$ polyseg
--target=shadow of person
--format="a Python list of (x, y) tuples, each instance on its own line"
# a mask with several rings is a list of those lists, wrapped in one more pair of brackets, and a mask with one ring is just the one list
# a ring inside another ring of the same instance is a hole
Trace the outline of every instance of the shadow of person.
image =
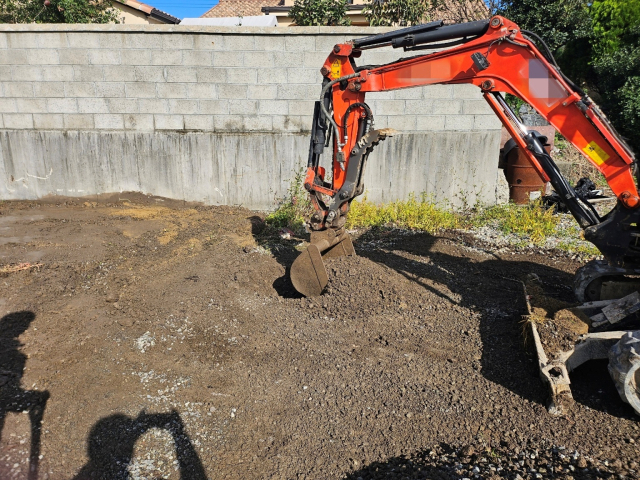
[(21, 381), (26, 362), (26, 356), (18, 350), (22, 346), (18, 338), (29, 326), (35, 318), (35, 313), (28, 311), (20, 311), (3, 316), (0, 320), (0, 434), (2, 433), (7, 414), (13, 412), (29, 412), (31, 441), (29, 463), (29, 479), (37, 479), (40, 450), (41, 426), (45, 408), (49, 395), (49, 391), (38, 391), (22, 390)]
[(74, 480), (125, 480), (130, 478), (128, 470), (132, 460), (135, 442), (150, 429), (155, 428), (169, 432), (173, 439), (181, 480), (207, 480), (204, 468), (192, 444), (185, 431), (184, 425), (178, 411), (168, 413), (150, 414), (143, 411), (135, 418), (120, 414), (111, 415), (100, 420), (94, 425), (89, 435), (87, 451), (89, 458), (87, 463), (74, 478)]

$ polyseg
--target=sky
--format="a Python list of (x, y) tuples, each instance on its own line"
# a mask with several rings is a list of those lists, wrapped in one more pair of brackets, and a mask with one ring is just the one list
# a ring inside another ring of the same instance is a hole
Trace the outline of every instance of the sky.
[(149, 5), (181, 19), (189, 17), (187, 18), (199, 17), (212, 7), (218, 3), (218, 0), (140, 0)]

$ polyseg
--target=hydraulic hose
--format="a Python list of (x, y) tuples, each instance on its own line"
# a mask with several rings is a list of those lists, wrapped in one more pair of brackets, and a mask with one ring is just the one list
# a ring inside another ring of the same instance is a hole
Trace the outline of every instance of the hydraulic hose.
[(367, 125), (367, 129), (363, 132), (366, 133), (369, 131), (370, 127), (374, 123), (373, 119), (373, 115), (371, 110), (369, 106), (365, 103), (361, 102), (357, 102), (350, 105), (347, 109), (344, 115), (343, 120), (343, 129), (344, 141), (346, 145), (348, 139), (347, 128), (348, 119), (349, 115), (354, 108), (360, 107), (364, 109), (366, 113)]

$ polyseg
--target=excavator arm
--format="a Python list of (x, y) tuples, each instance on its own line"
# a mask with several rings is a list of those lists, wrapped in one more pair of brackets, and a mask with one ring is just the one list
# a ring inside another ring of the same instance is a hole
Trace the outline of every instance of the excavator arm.
[[(343, 228), (351, 201), (364, 191), (363, 177), (368, 155), (378, 142), (393, 134), (391, 129), (375, 130), (373, 113), (365, 101), (366, 93), (439, 84), (473, 84), (480, 88), (485, 99), (544, 181), (550, 182), (583, 229), (586, 238), (596, 245), (608, 261), (609, 266), (633, 275), (640, 266), (639, 228), (640, 200), (634, 177), (635, 167), (634, 155), (593, 101), (561, 72), (542, 40), (547, 55), (543, 55), (532, 38), (535, 34), (524, 32), (514, 23), (499, 15), (487, 20), (446, 26), (441, 22), (435, 22), (335, 45), (322, 67), (323, 89), (315, 108), (305, 188), (309, 191), (315, 212), (309, 222), (312, 233), (310, 248), (301, 255), (292, 266), (291, 277), (296, 289), (307, 296), (320, 294), (327, 281), (321, 256), (353, 254), (353, 247)], [(526, 128), (504, 100), (502, 93), (512, 94), (527, 102), (570, 142), (602, 173), (618, 200), (617, 206), (603, 218), (589, 205), (578, 197), (544, 148), (539, 134)], [(383, 65), (357, 66), (356, 61), (364, 50), (389, 46), (424, 53)], [(326, 149), (332, 154), (330, 180), (319, 160)], [(601, 267), (597, 276), (605, 275)]]

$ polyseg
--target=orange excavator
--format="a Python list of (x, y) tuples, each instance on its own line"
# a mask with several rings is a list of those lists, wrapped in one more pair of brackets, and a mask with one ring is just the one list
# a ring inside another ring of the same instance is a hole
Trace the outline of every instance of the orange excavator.
[[(523, 31), (513, 22), (500, 15), (487, 20), (450, 25), (437, 21), (335, 45), (322, 67), (323, 85), (319, 100), (315, 104), (307, 171), (304, 184), (310, 195), (315, 212), (308, 222), (311, 233), (310, 245), (295, 261), (291, 269), (291, 279), (295, 288), (306, 297), (320, 295), (329, 281), (322, 258), (355, 254), (353, 245), (344, 228), (351, 202), (364, 191), (363, 176), (368, 156), (377, 144), (393, 133), (390, 129), (375, 129), (373, 112), (365, 102), (366, 92), (377, 92), (439, 84), (473, 84), (480, 88), (485, 99), (543, 180), (550, 183), (583, 230), (585, 238), (598, 248), (606, 260), (591, 261), (577, 272), (574, 286), (575, 294), (580, 301), (599, 301), (603, 283), (620, 282), (637, 282), (640, 275), (640, 200), (635, 180), (637, 169), (633, 153), (592, 99), (562, 73), (544, 41), (532, 32)], [(617, 199), (617, 205), (603, 217), (569, 185), (544, 147), (545, 137), (525, 127), (505, 101), (503, 93), (511, 94), (527, 102), (570, 142), (602, 173)], [(363, 50), (390, 47), (416, 52), (416, 56), (381, 65), (356, 65)], [(327, 148), (331, 154), (330, 176), (321, 164), (321, 156)]]

